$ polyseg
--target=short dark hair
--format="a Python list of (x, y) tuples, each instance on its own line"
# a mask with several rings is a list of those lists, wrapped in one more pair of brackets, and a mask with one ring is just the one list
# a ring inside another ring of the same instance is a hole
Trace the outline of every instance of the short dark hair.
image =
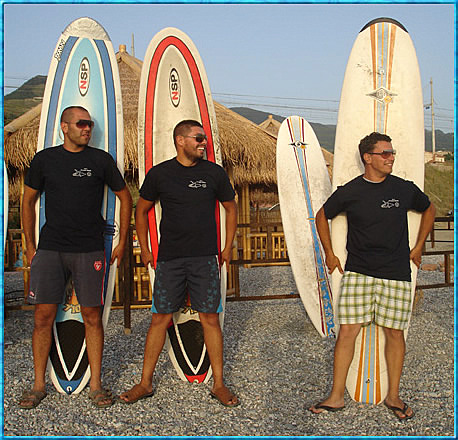
[(72, 110), (77, 109), (85, 111), (88, 113), (90, 112), (85, 108), (81, 106), (69, 106), (64, 109), (61, 115), (60, 123), (64, 122), (64, 117), (66, 117), (67, 113), (71, 112)]
[(199, 122), (195, 120), (183, 120), (176, 125), (173, 132), (173, 138), (175, 146), (176, 146), (176, 140), (177, 136), (183, 136), (187, 135), (192, 127), (196, 126), (202, 128), (203, 128), (202, 124)]
[(359, 145), (359, 149), (361, 160), (365, 166), (364, 154), (370, 152), (374, 149), (376, 142), (382, 141), (391, 142), (391, 138), (388, 135), (377, 132), (373, 132), (366, 136), (360, 141)]

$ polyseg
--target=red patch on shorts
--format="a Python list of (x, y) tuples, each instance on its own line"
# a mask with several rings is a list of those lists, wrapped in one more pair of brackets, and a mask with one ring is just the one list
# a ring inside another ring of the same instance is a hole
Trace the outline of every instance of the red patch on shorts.
[(94, 267), (96, 271), (100, 271), (102, 269), (103, 265), (102, 261), (98, 260), (100, 261), (95, 261), (94, 263)]

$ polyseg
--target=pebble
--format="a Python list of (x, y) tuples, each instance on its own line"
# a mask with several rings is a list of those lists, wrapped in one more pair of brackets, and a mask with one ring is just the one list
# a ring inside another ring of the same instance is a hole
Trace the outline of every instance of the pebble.
[[(267, 436), (454, 436), (454, 293), (452, 287), (425, 290), (413, 313), (407, 344), (405, 363), (401, 384), (401, 395), (414, 409), (416, 417), (401, 423), (383, 405), (369, 406), (354, 402), (346, 395), (346, 408), (342, 412), (314, 415), (306, 409), (325, 397), (331, 388), (334, 340), (322, 340), (312, 325), (299, 299), (229, 302), (226, 306), (224, 329), (225, 346), (224, 353), (226, 384), (240, 397), (241, 405), (235, 408), (224, 408), (208, 395), (212, 382), (192, 386), (180, 380), (174, 370), (165, 351), (161, 352), (154, 379), (155, 395), (130, 406), (119, 402), (107, 409), (97, 409), (89, 403), (87, 388), (73, 398), (58, 393), (49, 382), (47, 389), (48, 395), (35, 410), (22, 410), (17, 405), (21, 392), (33, 383), (31, 337), (33, 322), (33, 310), (9, 310), (4, 323), (4, 340), (12, 342), (4, 351), (4, 436), (238, 436), (262, 435)], [(103, 370), (103, 384), (117, 394), (129, 389), (139, 378), (142, 366), (143, 344), (150, 320), (150, 310), (132, 310), (132, 334), (124, 335), (122, 310), (112, 310), (106, 331)], [(245, 295), (269, 295), (297, 292), (290, 266), (240, 268), (241, 293)], [(424, 284), (443, 282), (444, 274), (438, 271), (430, 272), (420, 270), (418, 282)], [(16, 276), (5, 273), (5, 299), (11, 298), (11, 292), (23, 288)]]

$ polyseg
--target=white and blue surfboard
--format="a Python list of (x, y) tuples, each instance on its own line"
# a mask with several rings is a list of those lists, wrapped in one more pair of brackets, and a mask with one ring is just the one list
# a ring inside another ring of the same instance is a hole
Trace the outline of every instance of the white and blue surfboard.
[(5, 250), (7, 236), (8, 218), (9, 199), (8, 196), (8, 177), (6, 164), (4, 161), (3, 183), (3, 189), (4, 209), (3, 213), (4, 219), (4, 230), (3, 228), (4, 247), (3, 247)]
[(331, 182), (321, 148), (312, 127), (303, 117), (291, 116), (283, 121), (277, 137), (277, 180), (282, 222), (292, 270), (299, 293), (309, 317), (316, 329), (322, 337), (335, 337), (336, 331), (334, 319), (332, 294), (323, 252), (316, 227), (315, 216), (331, 193)]
[[(85, 17), (73, 21), (62, 33), (53, 53), (45, 89), (39, 131), (37, 151), (62, 144), (63, 136), (60, 126), (61, 113), (68, 106), (81, 106), (87, 109), (95, 122), (90, 143), (91, 146), (107, 151), (114, 159), (122, 175), (124, 170), (123, 119), (121, 93), (118, 68), (112, 44), (107, 33), (102, 26), (91, 18)], [(91, 378), (86, 349), (84, 325), (78, 304), (69, 280), (67, 300), (59, 306), (53, 329), (53, 341), (48, 363), (51, 378), (58, 392), (70, 394), (80, 392)], [(112, 252), (119, 239), (116, 226), (119, 222), (119, 201), (111, 190), (106, 186), (102, 208), (102, 216), (106, 219), (105, 242), (105, 260), (107, 269), (105, 273), (104, 288), (103, 325), (106, 326), (111, 306), (116, 270), (116, 263), (109, 267)], [(45, 222), (44, 193), (37, 204), (37, 236)]]

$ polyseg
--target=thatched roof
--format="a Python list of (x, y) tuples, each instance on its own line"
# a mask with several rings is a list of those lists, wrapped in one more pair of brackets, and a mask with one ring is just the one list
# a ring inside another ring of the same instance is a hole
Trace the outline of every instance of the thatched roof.
[(274, 119), (272, 115), (269, 115), (267, 119), (258, 125), (261, 127), (261, 128), (270, 133), (276, 136), (277, 136), (278, 132), (280, 128), (281, 124), (280, 122)]
[[(224, 166), (229, 170), (236, 185), (253, 184), (271, 184), (276, 182), (275, 156), (276, 138), (265, 131), (255, 124), (218, 103), (214, 102)], [(123, 102), (124, 122), (125, 168), (133, 170), (138, 168), (137, 153), (137, 124), (138, 94), (142, 62), (128, 54), (125, 50), (125, 46), (121, 45), (120, 50), (116, 55), (119, 69)], [(5, 127), (5, 159), (10, 168), (14, 168), (22, 173), (29, 165), (36, 150), (41, 108), (40, 104)]]

